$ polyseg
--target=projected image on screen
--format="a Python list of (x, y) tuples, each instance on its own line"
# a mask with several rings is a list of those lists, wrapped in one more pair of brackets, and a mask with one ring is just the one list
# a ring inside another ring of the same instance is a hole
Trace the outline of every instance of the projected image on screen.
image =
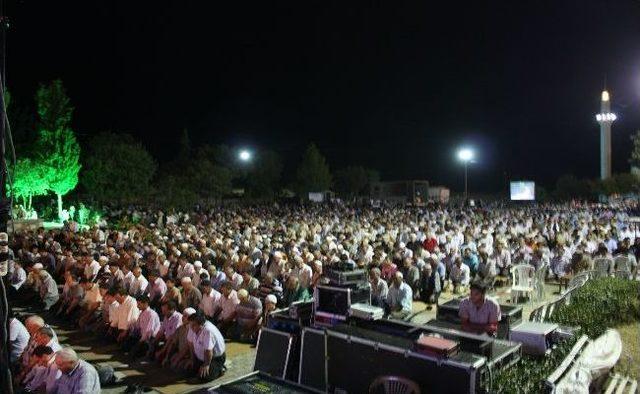
[(518, 201), (528, 201), (535, 200), (535, 183), (530, 181), (518, 181), (510, 183), (510, 190), (511, 200)]

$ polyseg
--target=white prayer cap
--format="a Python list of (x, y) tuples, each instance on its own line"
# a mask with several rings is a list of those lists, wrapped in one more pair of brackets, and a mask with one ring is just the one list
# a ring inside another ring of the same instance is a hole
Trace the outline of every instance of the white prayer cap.
[(265, 303), (268, 303), (277, 304), (277, 299), (275, 295), (271, 294), (270, 294), (265, 297)]
[(203, 266), (201, 261), (195, 261), (193, 265), (195, 266), (193, 267), (202, 268), (202, 266)]
[(42, 264), (41, 263), (37, 263), (33, 265), (33, 269), (35, 269), (40, 270), (44, 268)]
[(192, 281), (190, 277), (184, 277), (181, 279), (181, 283), (191, 283)]
[(194, 308), (192, 308), (190, 307), (183, 310), (183, 314), (189, 316), (197, 312), (196, 311)]

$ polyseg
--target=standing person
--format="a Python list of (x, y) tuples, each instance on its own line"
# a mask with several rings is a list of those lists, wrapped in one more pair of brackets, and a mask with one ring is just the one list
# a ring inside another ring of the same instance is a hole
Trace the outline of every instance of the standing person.
[(206, 382), (213, 380), (221, 376), (224, 371), (224, 364), (226, 360), (224, 338), (214, 324), (207, 320), (205, 316), (201, 312), (197, 312), (189, 317), (190, 330), (188, 336), (188, 340), (191, 351), (191, 364), (192, 370), (201, 381)]
[(57, 394), (99, 394), (101, 390), (99, 378), (97, 371), (92, 365), (79, 358), (75, 351), (70, 348), (64, 348), (56, 353), (55, 362), (61, 374), (55, 385), (53, 392)]

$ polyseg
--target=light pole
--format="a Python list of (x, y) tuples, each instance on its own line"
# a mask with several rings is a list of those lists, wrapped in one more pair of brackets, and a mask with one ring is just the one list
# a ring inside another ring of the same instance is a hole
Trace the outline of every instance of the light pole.
[(458, 159), (463, 162), (464, 166), (464, 194), (465, 202), (468, 198), (468, 166), (469, 162), (473, 159), (473, 151), (468, 148), (463, 148), (458, 151)]

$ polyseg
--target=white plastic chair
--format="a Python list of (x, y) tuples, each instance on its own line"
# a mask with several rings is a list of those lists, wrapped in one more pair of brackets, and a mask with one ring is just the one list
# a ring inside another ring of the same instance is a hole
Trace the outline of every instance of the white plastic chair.
[(404, 377), (394, 376), (382, 376), (375, 379), (369, 388), (369, 393), (374, 394), (421, 394), (420, 388), (417, 383)]
[(549, 265), (545, 263), (536, 270), (535, 275), (534, 288), (536, 300), (541, 301), (539, 300), (544, 300), (545, 290), (545, 282), (547, 274), (549, 267)]
[(609, 258), (600, 257), (594, 260), (594, 267), (597, 272), (599, 277), (607, 277), (612, 273), (614, 265), (613, 260)]
[(617, 271), (627, 271), (631, 272), (631, 263), (629, 257), (624, 255), (619, 255), (614, 258), (613, 263), (614, 261), (614, 269)]
[(529, 297), (529, 301), (531, 301), (531, 296), (534, 291), (535, 269), (533, 266), (526, 264), (520, 264), (512, 267), (511, 272), (512, 279), (511, 294), (511, 299), (512, 303), (516, 303), (520, 294), (525, 293)]

